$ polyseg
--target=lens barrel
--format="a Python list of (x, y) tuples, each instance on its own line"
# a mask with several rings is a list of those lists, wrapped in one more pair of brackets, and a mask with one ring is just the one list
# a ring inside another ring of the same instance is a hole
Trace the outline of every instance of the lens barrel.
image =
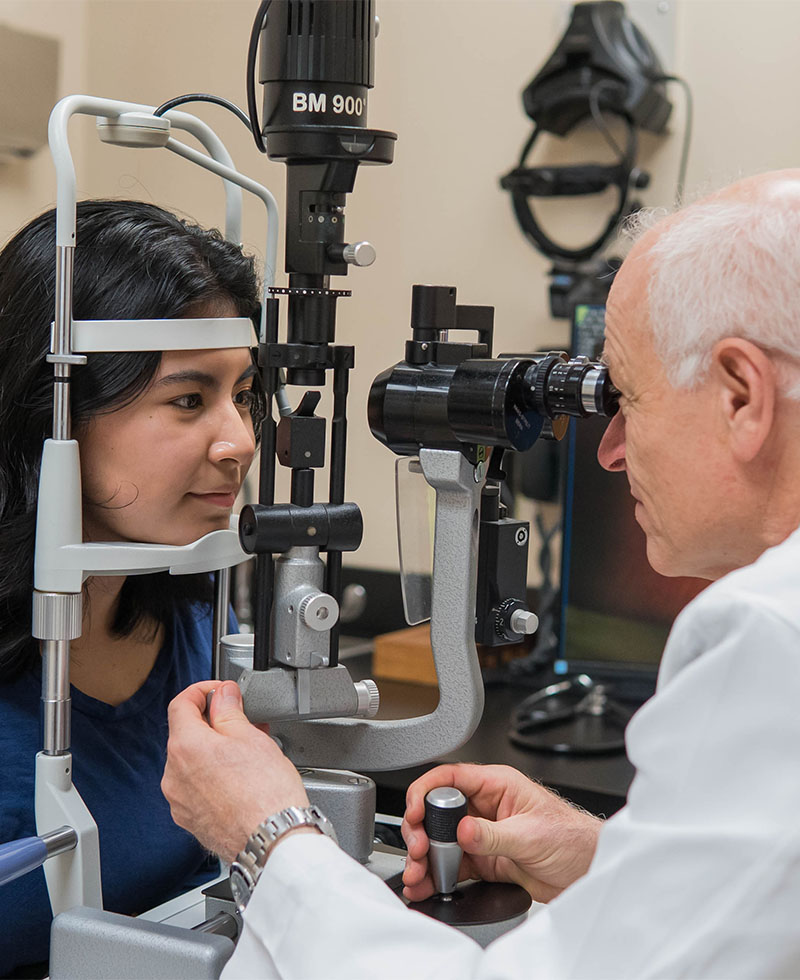
[(500, 359), (469, 358), (456, 365), (399, 363), (378, 376), (372, 386), (368, 403), (368, 419), (373, 435), (399, 455), (416, 455), (421, 447), (450, 449), (473, 445), (496, 446), (523, 452), (531, 447), (540, 435), (545, 421), (567, 416), (613, 415), (617, 409), (618, 392), (610, 382), (606, 366), (583, 358), (569, 360), (563, 352)]
[(568, 359), (566, 354), (555, 352), (539, 356), (536, 361), (527, 371), (526, 379), (536, 410), (549, 419), (564, 415), (581, 418), (596, 414), (610, 417), (617, 412), (619, 393), (610, 382), (607, 366), (584, 357)]
[(368, 420), (373, 435), (399, 455), (416, 455), (421, 447), (458, 449), (466, 445), (488, 445), (523, 451), (529, 449), (540, 435), (544, 419), (537, 411), (527, 394), (526, 373), (530, 361), (517, 359), (499, 360), (474, 358), (457, 365), (412, 365), (402, 362), (378, 376), (372, 386), (368, 402)]

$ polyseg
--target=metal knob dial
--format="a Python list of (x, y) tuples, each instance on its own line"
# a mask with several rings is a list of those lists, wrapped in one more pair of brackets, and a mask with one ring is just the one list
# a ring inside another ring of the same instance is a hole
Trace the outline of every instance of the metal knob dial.
[(538, 627), (539, 622), (538, 618), (533, 612), (522, 609), (517, 609), (512, 614), (510, 620), (511, 629), (516, 633), (523, 635), (529, 635), (535, 632)]
[(319, 632), (329, 631), (337, 622), (339, 611), (338, 603), (333, 597), (325, 593), (318, 592), (307, 596), (302, 601), (299, 608), (300, 618), (304, 625), (313, 630)]
[(357, 716), (367, 718), (374, 717), (378, 710), (380, 705), (380, 697), (379, 690), (376, 683), (372, 679), (367, 679), (362, 681), (356, 682), (354, 686), (356, 690), (358, 701)]
[(342, 255), (344, 261), (348, 264), (360, 267), (367, 267), (374, 263), (376, 256), (376, 251), (373, 245), (368, 242), (365, 241), (346, 245), (343, 250)]
[(527, 635), (534, 633), (538, 627), (539, 621), (537, 616), (527, 609), (523, 600), (516, 598), (508, 598), (493, 610), (495, 618), (495, 631), (498, 636), (513, 642), (517, 642), (520, 636)]

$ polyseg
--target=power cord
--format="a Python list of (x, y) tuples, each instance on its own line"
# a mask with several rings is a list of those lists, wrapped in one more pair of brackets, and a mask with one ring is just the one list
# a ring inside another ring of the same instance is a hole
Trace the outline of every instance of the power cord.
[(168, 111), (186, 103), (195, 102), (203, 102), (215, 104), (223, 107), (234, 113), (250, 131), (251, 127), (250, 121), (244, 111), (234, 103), (221, 97), (206, 93), (191, 93), (168, 100), (158, 107), (153, 114), (158, 117), (162, 116)]
[(693, 116), (694, 112), (692, 92), (687, 80), (675, 75), (663, 75), (656, 78), (655, 81), (664, 82), (673, 82), (678, 84), (683, 88), (686, 102), (686, 112), (683, 141), (676, 188), (675, 204), (677, 208), (682, 204), (693, 126)]
[(263, 153), (267, 153), (261, 130), (258, 114), (255, 85), (255, 73), (260, 34), (270, 5), (272, 0), (262, 0), (257, 11), (252, 27), (249, 41), (246, 74), (246, 82), (247, 104), (251, 131), (258, 150)]

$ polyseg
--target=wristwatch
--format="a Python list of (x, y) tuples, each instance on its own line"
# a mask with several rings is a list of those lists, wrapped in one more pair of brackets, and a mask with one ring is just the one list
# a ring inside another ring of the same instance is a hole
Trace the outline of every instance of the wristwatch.
[(337, 837), (332, 823), (315, 804), (308, 807), (289, 807), (273, 815), (259, 825), (249, 838), (245, 846), (230, 867), (230, 880), (232, 893), (237, 909), (241, 914), (246, 906), (274, 845), (285, 835), (295, 829), (303, 827), (313, 827), (338, 843)]

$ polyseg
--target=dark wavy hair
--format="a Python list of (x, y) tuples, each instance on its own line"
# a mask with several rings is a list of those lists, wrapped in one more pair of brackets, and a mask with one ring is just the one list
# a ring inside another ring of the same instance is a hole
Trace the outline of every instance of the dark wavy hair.
[[(52, 433), (53, 367), (47, 361), (55, 301), (55, 213), (52, 209), (30, 222), (0, 251), (0, 681), (9, 681), (39, 661), (38, 642), (30, 638), (36, 505), (42, 444)], [(231, 302), (240, 316), (254, 317), (259, 306), (259, 288), (253, 260), (218, 232), (193, 225), (156, 206), (142, 202), (99, 200), (78, 203), (73, 283), (73, 314), (76, 319), (136, 319), (181, 317), (198, 305)], [(161, 353), (90, 354), (86, 365), (72, 369), (72, 420), (75, 430), (95, 416), (124, 406), (145, 390), (159, 368)], [(211, 587), (208, 575), (173, 576), (163, 574), (128, 576), (120, 594), (113, 631), (122, 637), (141, 627), (150, 630), (169, 624), (177, 606), (199, 601), (211, 602)]]

